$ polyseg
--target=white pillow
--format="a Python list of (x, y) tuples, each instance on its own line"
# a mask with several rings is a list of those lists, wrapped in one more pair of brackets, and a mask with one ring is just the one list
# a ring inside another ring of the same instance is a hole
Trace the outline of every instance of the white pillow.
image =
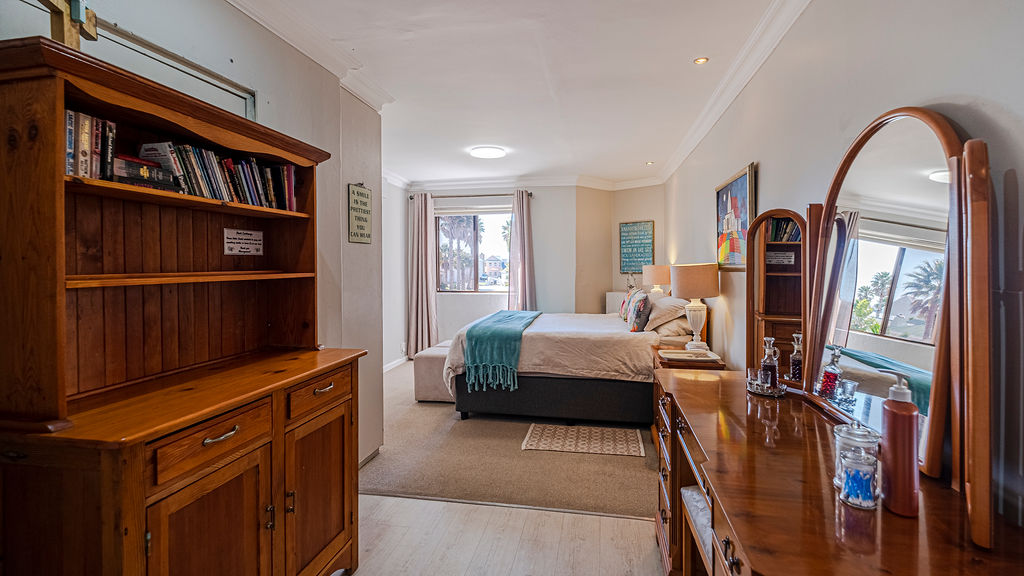
[(689, 302), (688, 300), (667, 296), (653, 301), (652, 311), (644, 331), (650, 331), (667, 322), (685, 315), (685, 307)]
[(662, 336), (672, 336), (693, 335), (688, 319), (684, 316), (669, 321), (658, 326), (653, 331)]

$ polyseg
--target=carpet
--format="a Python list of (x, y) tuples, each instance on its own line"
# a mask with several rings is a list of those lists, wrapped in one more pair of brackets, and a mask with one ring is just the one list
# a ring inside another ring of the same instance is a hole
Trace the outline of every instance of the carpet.
[(532, 424), (521, 446), (521, 450), (539, 450), (565, 452), (630, 456), (644, 457), (645, 453), (643, 445), (643, 439), (639, 430), (634, 429), (591, 426), (569, 426), (546, 424)]
[(391, 496), (408, 496), (506, 504), (648, 518), (656, 516), (658, 499), (658, 456), (651, 441), (649, 428), (641, 430), (645, 449), (645, 457), (521, 450), (522, 442), (532, 423), (565, 425), (565, 421), (476, 415), (463, 422), (451, 403), (416, 403), (413, 394), (413, 362), (408, 362), (384, 374), (384, 443), (378, 455), (360, 469), (360, 493)]

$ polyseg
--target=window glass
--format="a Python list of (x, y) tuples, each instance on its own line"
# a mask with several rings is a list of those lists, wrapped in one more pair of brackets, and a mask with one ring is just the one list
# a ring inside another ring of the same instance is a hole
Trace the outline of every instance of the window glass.
[(941, 253), (912, 248), (903, 248), (904, 252), (885, 331), (885, 335), (922, 342), (933, 343), (936, 319), (942, 302), (942, 290), (944, 278), (944, 255)]
[(507, 292), (509, 283), (508, 270), (511, 213), (469, 215), (445, 215), (437, 217), (438, 271), (438, 290), (444, 292)]
[(850, 326), (852, 330), (881, 335), (883, 320), (888, 300), (892, 277), (900, 249), (896, 246), (860, 239), (858, 243), (857, 274), (857, 286), (853, 312)]
[(509, 237), (511, 230), (511, 214), (491, 214), (478, 216), (479, 255), (478, 253), (479, 267), (478, 287), (479, 291), (500, 292), (507, 292), (509, 284), (508, 264), (509, 258)]

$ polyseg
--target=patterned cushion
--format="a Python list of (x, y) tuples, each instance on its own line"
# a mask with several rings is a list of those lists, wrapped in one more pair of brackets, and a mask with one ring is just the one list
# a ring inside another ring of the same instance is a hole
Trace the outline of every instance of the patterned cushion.
[(638, 288), (632, 288), (627, 293), (620, 307), (619, 315), (622, 320), (627, 321), (628, 313), (633, 299), (638, 293), (642, 293), (642, 290)]
[(631, 305), (627, 319), (631, 332), (639, 332), (644, 330), (651, 312), (652, 307), (649, 298), (645, 293), (641, 292), (639, 297), (635, 298)]

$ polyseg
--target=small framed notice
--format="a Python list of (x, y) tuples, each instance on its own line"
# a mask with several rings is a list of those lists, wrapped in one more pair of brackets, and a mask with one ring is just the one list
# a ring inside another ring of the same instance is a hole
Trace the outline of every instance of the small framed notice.
[(349, 242), (370, 244), (372, 240), (372, 191), (360, 184), (348, 184), (349, 200)]
[(795, 253), (791, 251), (784, 252), (765, 252), (765, 263), (769, 265), (793, 265), (795, 262)]
[(224, 255), (264, 255), (263, 231), (245, 230), (224, 228)]

